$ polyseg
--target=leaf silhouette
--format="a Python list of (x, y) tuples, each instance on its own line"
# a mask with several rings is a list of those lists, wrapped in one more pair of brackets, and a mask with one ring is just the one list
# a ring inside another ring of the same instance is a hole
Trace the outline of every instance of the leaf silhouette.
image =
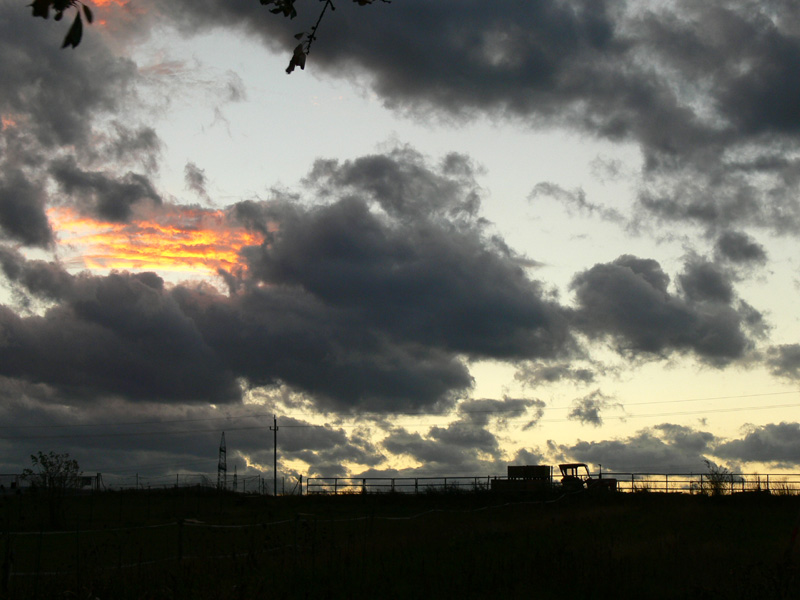
[(62, 48), (66, 48), (68, 46), (75, 48), (80, 43), (82, 36), (82, 28), (83, 30), (81, 15), (78, 13), (63, 42)]

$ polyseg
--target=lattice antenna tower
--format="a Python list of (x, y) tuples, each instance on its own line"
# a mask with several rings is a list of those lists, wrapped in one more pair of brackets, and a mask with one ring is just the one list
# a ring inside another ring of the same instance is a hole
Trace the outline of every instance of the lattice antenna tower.
[(218, 472), (217, 489), (226, 489), (227, 485), (227, 463), (226, 450), (225, 435), (223, 431), (222, 434), (219, 449)]

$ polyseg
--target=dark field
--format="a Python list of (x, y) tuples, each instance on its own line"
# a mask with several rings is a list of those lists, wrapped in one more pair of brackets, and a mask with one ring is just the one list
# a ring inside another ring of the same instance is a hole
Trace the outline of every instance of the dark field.
[(278, 497), (232, 495), (200, 490), (179, 489), (155, 492), (107, 492), (66, 499), (59, 529), (50, 528), (46, 499), (32, 495), (3, 496), (2, 598), (196, 599), (215, 598), (471, 598), (796, 598), (800, 589), (800, 552), (792, 537), (800, 515), (800, 497), (751, 494), (715, 497), (647, 493), (598, 496), (581, 495), (549, 501), (491, 496), (488, 492), (397, 495)]

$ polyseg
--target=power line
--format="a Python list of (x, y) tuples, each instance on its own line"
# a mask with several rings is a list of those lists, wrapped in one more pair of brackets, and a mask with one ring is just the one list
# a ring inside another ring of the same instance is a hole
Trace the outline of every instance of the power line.
[[(0, 424), (0, 429), (44, 429), (154, 425), (161, 425), (200, 422), (225, 421), (272, 416), (272, 413), (245, 413), (245, 414), (214, 417), (163, 420), (104, 422), (93, 423), (22, 425), (18, 424), (8, 425)], [(525, 409), (518, 406), (487, 409), (461, 410), (452, 410), (448, 412), (415, 411), (387, 412), (363, 412), (353, 415), (333, 415), (338, 418), (359, 418), (373, 416), (451, 416), (455, 414), (499, 414), (509, 412), (518, 412)], [(794, 394), (800, 394), (800, 390), (790, 390), (792, 391), (756, 393), (725, 396), (625, 403), (625, 406), (640, 406), (736, 399)], [(206, 430), (186, 430), (170, 432), (147, 432), (135, 433), (119, 432), (119, 435), (129, 435), (171, 433), (188, 433)], [(288, 424), (281, 427), (293, 428), (314, 427), (327, 427), (327, 425), (301, 424), (294, 425)], [(567, 410), (572, 407), (550, 407), (549, 411)], [(304, 418), (309, 415), (284, 415), (284, 418)], [(257, 429), (268, 426), (241, 427), (236, 430)], [(725, 411), (729, 409), (709, 409), (703, 412)], [(89, 436), (108, 436), (113, 434), (85, 434)], [(1, 435), (0, 439), (18, 439)], [(665, 413), (666, 416), (683, 413)], [(57, 436), (34, 436), (38, 437), (59, 437)]]
[[(18, 440), (49, 439), (84, 439), (97, 438), (172, 435), (207, 434), (218, 433), (215, 429), (191, 429), (189, 430), (155, 431), (125, 432), (90, 433), (61, 434), (55, 435), (32, 435), (12, 436), (0, 434), (0, 439), (13, 441)], [(682, 416), (715, 413), (725, 413), (766, 410), (786, 408), (800, 408), (800, 403), (723, 408), (692, 411), (681, 411), (657, 413), (629, 414), (604, 418), (608, 420), (621, 420), (660, 417)], [(339, 424), (335, 425), (325, 424), (296, 424), (294, 425), (281, 425), (282, 428), (309, 428), (340, 429), (361, 427), (356, 425)], [(226, 431), (241, 431), (265, 429), (267, 425), (240, 427), (226, 427)], [(543, 419), (535, 421), (539, 423), (567, 422), (574, 420), (569, 418), (557, 419)], [(394, 425), (433, 426), (441, 425), (441, 423), (405, 423), (399, 422)], [(532, 418), (528, 415), (516, 417), (508, 420), (515, 421), (528, 421)]]

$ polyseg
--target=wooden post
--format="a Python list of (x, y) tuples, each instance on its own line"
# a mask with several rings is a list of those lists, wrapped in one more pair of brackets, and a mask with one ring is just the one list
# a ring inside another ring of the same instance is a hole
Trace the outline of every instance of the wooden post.
[(80, 549), (80, 538), (79, 534), (80, 530), (80, 520), (79, 516), (76, 516), (76, 528), (75, 532), (76, 548), (75, 569), (76, 567), (76, 596), (81, 596), (81, 572)]
[(667, 474), (665, 474), (665, 492), (669, 493), (669, 475)]
[(178, 556), (179, 562), (183, 557), (183, 533), (184, 523), (183, 519), (178, 519)]
[(277, 496), (278, 492), (277, 485), (277, 433), (278, 429), (276, 417), (277, 416), (273, 415), (274, 426), (269, 428), (274, 432), (274, 445), (273, 460), (274, 482), (273, 495)]

